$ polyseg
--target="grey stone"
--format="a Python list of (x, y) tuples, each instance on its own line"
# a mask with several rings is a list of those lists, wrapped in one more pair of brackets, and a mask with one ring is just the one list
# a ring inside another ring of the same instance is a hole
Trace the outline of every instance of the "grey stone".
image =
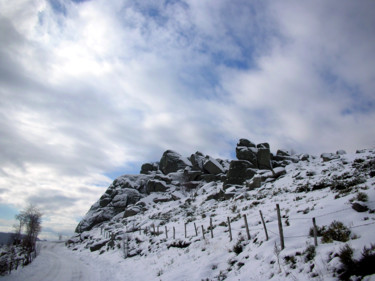
[(225, 195), (224, 191), (221, 189), (212, 193), (207, 196), (206, 201), (212, 200), (213, 199), (219, 201), (219, 200), (223, 200)]
[(176, 152), (170, 150), (166, 150), (163, 154), (161, 158), (159, 166), (161, 171), (165, 174), (176, 172), (181, 169), (183, 169), (188, 166), (191, 166), (191, 162), (186, 158), (182, 157), (181, 155)]
[(99, 200), (100, 207), (104, 207), (108, 205), (111, 201), (111, 198), (105, 193)]
[(186, 181), (194, 181), (198, 179), (203, 173), (201, 170), (192, 170), (191, 167), (186, 167), (184, 171), (184, 176)]
[(143, 196), (138, 190), (129, 188), (124, 188), (124, 189), (117, 191), (117, 193), (113, 198), (110, 205), (116, 208), (120, 208), (124, 209), (127, 205), (132, 204), (134, 204), (140, 200)]
[(143, 174), (148, 174), (153, 171), (157, 171), (158, 169), (158, 164), (156, 163), (145, 163), (141, 166), (141, 170), (140, 173)]
[(211, 157), (207, 157), (204, 162), (203, 166), (205, 170), (206, 171), (210, 174), (216, 175), (222, 173), (224, 173), (224, 170), (220, 163), (218, 161)]
[(232, 185), (230, 184), (237, 185), (235, 184), (241, 185), (243, 184), (245, 180), (250, 179), (256, 174), (256, 172), (253, 168), (253, 164), (248, 161), (244, 160), (234, 160), (232, 161), (231, 161), (229, 169), (227, 175), (227, 179), (225, 183), (225, 186)]
[(261, 187), (262, 180), (261, 176), (257, 175), (255, 176), (251, 179), (251, 180), (246, 183), (246, 187), (250, 190), (251, 190)]
[(146, 187), (146, 191), (148, 194), (152, 192), (164, 192), (168, 190), (168, 188), (167, 184), (163, 181), (153, 179), (148, 181)]
[(267, 148), (259, 148), (257, 153), (258, 167), (260, 169), (272, 169), (271, 158), (270, 150)]
[(256, 147), (256, 145), (252, 142), (246, 139), (240, 139), (238, 143), (237, 142), (237, 146), (253, 147)]
[(270, 150), (270, 146), (269, 143), (259, 143), (261, 144), (257, 144), (257, 148), (264, 148)]
[(189, 159), (190, 160), (192, 164), (193, 170), (196, 170), (203, 171), (203, 165), (205, 158), (204, 154), (198, 151), (196, 153), (191, 155)]
[(279, 167), (275, 168), (273, 170), (273, 175), (276, 179), (277, 178), (286, 174), (286, 172), (285, 168)]
[(86, 215), (80, 222), (77, 226), (75, 230), (75, 232), (80, 233), (90, 230), (96, 225), (105, 221), (109, 221), (116, 213), (113, 208), (102, 208), (104, 209), (90, 210), (89, 211)]
[(109, 240), (110, 239), (104, 239), (106, 240), (102, 240), (93, 244), (94, 245), (90, 246), (90, 251), (92, 252), (96, 251), (100, 249), (104, 246), (106, 245)]
[(326, 162), (336, 159), (337, 159), (341, 156), (331, 153), (322, 153), (320, 157), (322, 158), (324, 162)]
[(135, 206), (130, 206), (132, 207), (127, 208), (124, 213), (124, 216), (123, 217), (125, 218), (137, 215), (140, 211), (141, 211), (139, 207)]
[(283, 149), (279, 149), (278, 151), (277, 149), (276, 155), (279, 156), (290, 156), (290, 154), (288, 150)]
[(254, 147), (238, 146), (236, 148), (236, 155), (237, 159), (241, 160), (245, 160), (249, 161), (252, 165), (253, 168), (257, 168), (258, 166), (258, 162), (257, 157), (258, 149)]

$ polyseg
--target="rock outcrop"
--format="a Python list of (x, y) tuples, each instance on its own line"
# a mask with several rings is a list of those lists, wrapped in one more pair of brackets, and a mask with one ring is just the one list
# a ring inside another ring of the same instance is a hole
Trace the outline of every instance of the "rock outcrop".
[[(236, 155), (239, 160), (230, 160), (217, 159), (198, 151), (187, 158), (172, 150), (168, 150), (164, 152), (159, 162), (152, 162), (143, 164), (139, 175), (127, 175), (121, 176), (114, 180), (97, 202), (93, 204), (88, 212), (78, 225), (76, 229), (77, 232), (84, 232), (115, 217), (129, 218), (147, 210), (157, 204), (172, 200), (181, 200), (187, 192), (192, 192), (207, 183), (221, 183), (221, 188), (207, 197), (219, 200), (227, 200), (233, 197), (238, 186), (249, 190), (259, 188), (263, 182), (274, 180), (286, 171), (281, 168), (273, 168), (273, 162), (278, 167), (283, 166), (272, 158), (269, 143), (256, 144), (246, 139), (240, 139), (236, 148)], [(278, 160), (286, 161), (291, 157), (287, 151), (279, 150), (277, 154)], [(148, 196), (153, 197), (147, 201)]]
[(191, 166), (191, 162), (186, 158), (181, 156), (181, 155), (176, 152), (170, 150), (166, 150), (163, 154), (160, 160), (159, 167), (162, 172), (167, 175), (167, 174), (171, 173), (176, 172), (179, 170), (183, 169), (188, 166)]

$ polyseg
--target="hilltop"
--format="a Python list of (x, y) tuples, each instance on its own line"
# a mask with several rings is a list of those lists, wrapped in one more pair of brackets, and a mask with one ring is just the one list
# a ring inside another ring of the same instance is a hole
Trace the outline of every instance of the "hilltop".
[[(176, 152), (168, 150), (163, 154), (159, 162), (143, 164), (139, 175), (124, 175), (116, 179), (88, 212), (76, 228), (77, 234), (66, 243), (78, 256), (94, 258), (103, 269), (111, 271), (114, 280), (315, 280), (349, 280), (349, 276), (366, 276), (374, 273), (368, 264), (373, 264), (375, 247), (373, 235), (375, 228), (375, 150), (359, 150), (352, 155), (340, 150), (315, 156), (306, 154), (294, 155), (285, 150), (279, 150), (273, 154), (268, 143), (255, 144), (243, 138), (236, 144), (236, 160), (219, 159), (197, 152), (186, 158)], [(284, 244), (281, 240), (276, 204), (280, 207), (280, 213)], [(316, 222), (317, 241), (314, 240), (313, 218)]]

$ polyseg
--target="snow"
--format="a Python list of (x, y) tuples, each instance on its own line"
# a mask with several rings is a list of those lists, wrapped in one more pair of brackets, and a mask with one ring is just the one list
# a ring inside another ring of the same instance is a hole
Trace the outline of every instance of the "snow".
[(40, 281), (44, 280), (57, 281), (70, 281), (74, 280), (79, 281), (88, 281), (111, 280), (101, 278), (100, 272), (93, 266), (86, 263), (78, 256), (74, 255), (71, 251), (67, 250), (63, 243), (49, 242), (40, 242), (41, 249), (40, 254), (31, 264), (23, 268), (20, 267), (17, 271), (13, 271), (11, 275), (2, 277), (1, 281)]
[[(336, 241), (324, 244), (318, 239), (315, 259), (305, 262), (305, 252), (307, 247), (314, 244), (314, 238), (309, 236), (309, 230), (312, 226), (312, 218), (316, 218), (317, 226), (327, 226), (336, 220), (344, 223), (356, 236), (347, 243), (355, 250), (355, 257), (358, 258), (364, 246), (374, 245), (375, 216), (374, 212), (356, 212), (351, 207), (351, 200), (360, 192), (367, 194), (368, 202), (362, 202), (371, 210), (375, 210), (375, 177), (369, 177), (355, 168), (355, 159), (374, 160), (375, 152), (367, 149), (361, 153), (340, 155), (338, 159), (324, 162), (318, 157), (288, 165), (285, 169), (287, 173), (274, 181), (263, 183), (260, 188), (249, 191), (244, 187), (235, 189), (240, 195), (225, 201), (206, 200), (208, 195), (222, 187), (222, 182), (208, 183), (191, 192), (175, 189), (170, 192), (178, 192), (180, 200), (154, 204), (153, 199), (169, 193), (151, 194), (141, 200), (150, 207), (146, 212), (124, 219), (118, 216), (111, 221), (84, 233), (82, 242), (72, 244), (68, 250), (61, 244), (45, 243), (40, 256), (29, 266), (3, 279), (6, 280), (71, 280), (72, 276), (78, 276), (76, 280), (165, 280), (336, 280), (332, 273), (341, 265), (339, 259), (333, 255), (346, 243)], [(352, 192), (344, 193), (333, 191), (328, 187), (312, 191), (311, 188), (324, 180), (331, 181), (343, 178), (353, 179), (362, 176), (366, 180), (355, 185)], [(101, 250), (90, 252), (90, 245), (108, 238), (109, 233), (115, 233), (114, 250), (104, 246)], [(276, 204), (280, 205), (285, 241), (285, 249), (281, 250), (276, 209)], [(269, 238), (267, 242), (258, 211), (262, 211), (267, 227)], [(243, 215), (246, 213), (251, 239), (247, 239)], [(230, 242), (227, 221), (230, 217), (233, 238)], [(172, 247), (179, 242), (191, 243), (187, 248)], [(153, 227), (159, 228), (160, 235), (149, 234)], [(297, 192), (298, 187), (307, 187), (311, 190), (307, 192)], [(210, 218), (213, 222), (213, 239), (209, 230)], [(51, 268), (51, 273), (39, 273), (44, 267)], [(294, 257), (296, 265), (287, 261), (288, 257)], [(375, 275), (364, 277), (364, 280), (375, 280)], [(187, 238), (184, 231), (185, 223), (187, 228)], [(202, 224), (205, 230), (204, 239), (202, 233)], [(169, 231), (166, 239), (165, 225)], [(240, 244), (242, 251), (235, 250)], [(194, 223), (197, 227), (198, 236), (195, 232)], [(63, 271), (63, 276), (54, 279)], [(173, 226), (176, 232), (173, 240)], [(137, 231), (125, 233), (132, 229)], [(129, 255), (125, 259), (125, 251)]]

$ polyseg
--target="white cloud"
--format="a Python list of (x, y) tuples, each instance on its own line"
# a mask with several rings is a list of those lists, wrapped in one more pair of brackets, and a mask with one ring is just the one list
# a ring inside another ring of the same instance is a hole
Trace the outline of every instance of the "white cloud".
[[(0, 118), (0, 173), (1, 203), (11, 203), (22, 209), (28, 199), (41, 205), (47, 217), (45, 224), (47, 231), (71, 229), (77, 215), (81, 216), (100, 195), (110, 180), (104, 175), (145, 162), (158, 160), (165, 149), (174, 149), (185, 155), (200, 150), (211, 155), (229, 157), (238, 138), (246, 137), (256, 142), (270, 141), (272, 149), (287, 147), (303, 152), (319, 152), (343, 148), (348, 150), (373, 145), (374, 134), (369, 129), (374, 118), (374, 72), (371, 59), (374, 53), (375, 43), (372, 35), (373, 15), (372, 2), (307, 2), (303, 4), (289, 1), (283, 3), (221, 0), (214, 3), (199, 1), (161, 3), (153, 1), (107, 1), (95, 0), (76, 3), (69, 1), (57, 1), (54, 8), (46, 1), (0, 1), (0, 30), (3, 43), (0, 47)], [(57, 207), (51, 210), (50, 202), (55, 202)]]

